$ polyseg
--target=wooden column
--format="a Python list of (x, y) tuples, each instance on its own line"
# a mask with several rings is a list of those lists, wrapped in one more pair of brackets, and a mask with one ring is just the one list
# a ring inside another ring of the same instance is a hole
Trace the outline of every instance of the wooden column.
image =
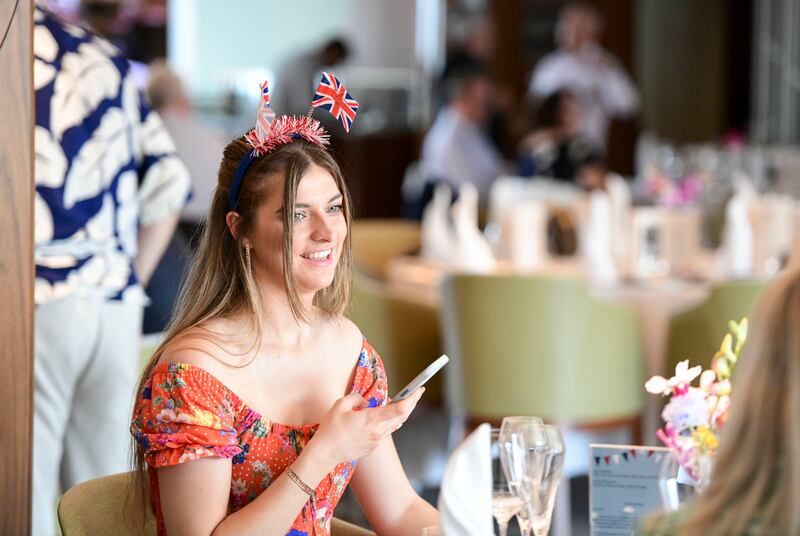
[(32, 66), (32, 0), (0, 0), (0, 42), (6, 35), (0, 51), (0, 165), (0, 295), (0, 434), (4, 451), (0, 459), (0, 534), (26, 535), (30, 533), (30, 511), (31, 479), (34, 305), (33, 300), (34, 267), (33, 262), (33, 128), (34, 122)]

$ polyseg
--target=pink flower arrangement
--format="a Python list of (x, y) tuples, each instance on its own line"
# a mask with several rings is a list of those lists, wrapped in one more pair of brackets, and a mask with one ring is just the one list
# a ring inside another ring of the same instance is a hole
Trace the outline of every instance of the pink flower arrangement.
[(672, 207), (686, 206), (696, 203), (699, 199), (703, 192), (703, 177), (699, 174), (691, 173), (676, 179), (672, 179), (656, 169), (651, 169), (647, 174), (645, 186), (647, 195), (656, 201), (660, 205)]
[[(661, 376), (653, 376), (644, 386), (649, 393), (670, 397), (661, 415), (666, 425), (657, 431), (657, 436), (667, 446), (688, 475), (700, 485), (706, 484), (710, 473), (711, 459), (719, 444), (719, 435), (727, 420), (730, 403), (731, 386), (730, 378), (747, 336), (748, 324), (746, 318), (738, 323), (731, 321), (729, 325), (730, 332), (725, 337), (718, 352), (714, 356), (709, 370), (702, 371), (700, 366), (689, 367), (688, 359), (677, 364), (674, 377), (668, 379)], [(691, 385), (699, 377), (698, 387)]]

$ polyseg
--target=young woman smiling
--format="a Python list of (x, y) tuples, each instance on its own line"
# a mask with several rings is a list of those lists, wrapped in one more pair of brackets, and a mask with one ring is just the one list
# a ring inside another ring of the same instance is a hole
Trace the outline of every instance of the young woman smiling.
[[(349, 300), (351, 269), (350, 238), (351, 204), (340, 168), (325, 148), (297, 135), (264, 155), (254, 156), (244, 136), (231, 142), (224, 152), (217, 188), (197, 254), (183, 287), (168, 333), (143, 373), (133, 417), (137, 487), (142, 499), (149, 486), (160, 535), (329, 534), (334, 507), (350, 482), (373, 528), (380, 534), (418, 536), (424, 527), (437, 524), (437, 511), (413, 492), (399, 461), (390, 435), (409, 417), (423, 391), (387, 407), (387, 381), (380, 357), (343, 313)], [(252, 158), (241, 174), (243, 160)]]

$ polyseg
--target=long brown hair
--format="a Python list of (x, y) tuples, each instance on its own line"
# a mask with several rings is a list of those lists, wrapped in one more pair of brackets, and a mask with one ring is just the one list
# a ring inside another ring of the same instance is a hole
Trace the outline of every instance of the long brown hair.
[[(182, 286), (165, 337), (145, 367), (137, 389), (137, 395), (141, 392), (163, 352), (190, 330), (234, 356), (253, 355), (243, 364), (222, 362), (229, 367), (246, 367), (254, 357), (262, 339), (262, 305), (257, 283), (248, 267), (242, 238), (254, 227), (258, 211), (283, 178), (283, 278), (290, 308), (298, 323), (306, 321), (309, 313), (303, 305), (297, 293), (292, 266), (293, 255), (292, 246), (296, 193), (301, 179), (311, 165), (316, 164), (330, 173), (342, 194), (342, 205), (347, 231), (342, 250), (331, 285), (317, 292), (313, 304), (329, 316), (341, 316), (349, 303), (351, 287), (352, 261), (350, 235), (352, 217), (350, 197), (341, 170), (332, 156), (323, 148), (302, 140), (296, 140), (254, 160), (243, 177), (239, 193), (236, 212), (241, 216), (236, 239), (226, 225), (231, 184), (240, 161), (250, 149), (244, 137), (238, 137), (225, 148), (218, 176), (218, 183), (199, 245)], [(249, 319), (254, 343), (243, 355), (226, 347), (227, 339), (203, 326), (216, 319), (242, 317)], [(144, 450), (134, 438), (133, 445), (134, 488), (141, 508), (128, 510), (144, 513), (148, 488)]]
[(769, 534), (800, 534), (800, 510), (796, 507), (800, 496), (800, 272), (795, 271), (785, 275), (768, 288), (758, 306), (749, 337), (734, 375), (730, 418), (723, 433), (708, 488), (698, 497), (691, 514), (679, 533), (702, 536), (742, 534), (752, 527)]

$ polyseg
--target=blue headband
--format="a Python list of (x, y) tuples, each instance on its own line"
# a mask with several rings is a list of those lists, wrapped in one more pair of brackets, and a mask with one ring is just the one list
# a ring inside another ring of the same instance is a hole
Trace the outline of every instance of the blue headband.
[(231, 185), (229, 196), (229, 203), (230, 211), (235, 211), (237, 205), (239, 190), (240, 190), (243, 177), (249, 166), (256, 157), (255, 154), (255, 150), (251, 150), (242, 158), (238, 166)]

